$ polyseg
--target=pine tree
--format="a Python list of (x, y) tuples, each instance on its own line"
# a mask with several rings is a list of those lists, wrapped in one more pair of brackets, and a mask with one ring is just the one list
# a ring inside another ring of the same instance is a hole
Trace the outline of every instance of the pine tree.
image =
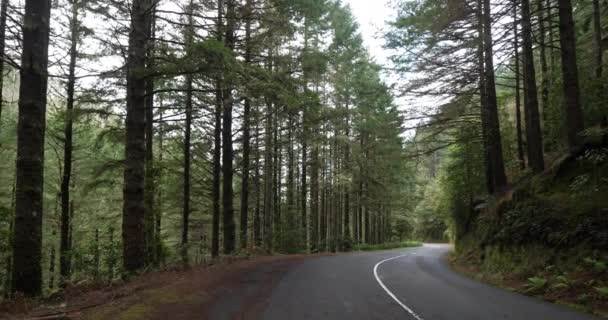
[(144, 200), (145, 168), (145, 111), (146, 79), (144, 72), (146, 65), (146, 47), (150, 34), (150, 22), (152, 10), (152, 2), (148, 0), (136, 0), (132, 2), (131, 15), (131, 28), (129, 36), (129, 45), (127, 63), (127, 103), (124, 184), (123, 225), (122, 229), (123, 247), (123, 268), (128, 272), (137, 271), (145, 266), (146, 256), (145, 233), (145, 205)]
[(32, 296), (40, 294), (42, 289), (41, 251), (43, 203), (44, 148), (48, 76), (47, 70), (48, 64), (49, 27), (51, 4), (48, 0), (26, 0), (25, 5), (25, 13), (24, 20), (30, 22), (22, 25), (23, 41), (19, 103), (18, 143), (16, 167), (16, 199), (13, 250), (13, 264), (12, 271), (13, 291)]

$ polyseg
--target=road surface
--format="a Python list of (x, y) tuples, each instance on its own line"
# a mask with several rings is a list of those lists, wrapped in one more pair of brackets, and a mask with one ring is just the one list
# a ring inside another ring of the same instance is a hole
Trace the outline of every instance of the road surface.
[[(446, 266), (444, 258), (450, 249), (448, 245), (427, 245), (417, 248), (321, 257), (308, 260), (291, 267), (270, 287), (266, 283), (266, 291), (255, 291), (265, 280), (264, 274), (272, 272), (272, 265), (268, 269), (250, 273), (240, 280), (243, 288), (227, 292), (219, 307), (214, 308), (210, 320), (230, 319), (299, 320), (307, 319), (354, 320), (390, 320), (394, 319), (413, 320), (495, 320), (502, 319), (525, 320), (583, 320), (592, 318), (566, 308), (490, 286), (470, 279), (451, 270)], [(236, 317), (234, 313), (244, 292), (249, 292), (264, 300), (263, 306), (257, 305), (256, 312), (240, 311)]]

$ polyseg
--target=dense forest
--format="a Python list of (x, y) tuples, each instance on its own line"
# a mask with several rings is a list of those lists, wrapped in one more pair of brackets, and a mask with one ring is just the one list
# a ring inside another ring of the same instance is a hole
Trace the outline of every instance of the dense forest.
[(17, 292), (30, 296), (46, 295), (83, 280), (109, 281), (174, 264), (194, 265), (222, 256), (277, 253), (308, 253), (350, 251), (362, 245), (377, 245), (410, 240), (454, 242), (459, 253), (490, 253), (497, 257), (509, 248), (531, 244), (552, 248), (571, 248), (579, 244), (601, 256), (608, 246), (608, 227), (606, 209), (607, 106), (605, 60), (607, 25), (606, 3), (599, 0), (395, 0), (383, 36), (392, 61), (381, 66), (368, 51), (349, 6), (338, 0), (183, 0), (177, 1), (1, 0), (0, 27), (0, 193), (0, 287), (7, 299)]
[(513, 284), (523, 280), (522, 292), (541, 295), (548, 299), (583, 307), (606, 316), (608, 221), (606, 196), (608, 191), (608, 112), (606, 90), (607, 10), (605, 1), (548, 0), (466, 1), (397, 1), (397, 18), (391, 21), (386, 36), (387, 46), (394, 51), (392, 58), (396, 71), (403, 77), (396, 92), (427, 104), (419, 109), (417, 115), (425, 119), (416, 125), (416, 132), (405, 152), (419, 158), (419, 165), (416, 171), (415, 200), (412, 215), (417, 237), (423, 240), (449, 240), (454, 243), (456, 264), (474, 268), (474, 274), (496, 284), (514, 289)]
[(113, 2), (82, 0), (40, 1), (2, 1), (3, 78), (1, 137), (0, 240), (2, 287), (7, 296), (16, 291), (31, 295), (53, 292), (66, 284), (89, 278), (112, 279), (174, 263), (196, 264), (221, 255), (246, 254), (253, 250), (286, 253), (350, 250), (355, 243), (383, 243), (391, 240), (392, 217), (402, 211), (407, 167), (402, 134), (403, 120), (381, 75), (381, 69), (367, 53), (350, 10), (336, 1), (153, 1)]

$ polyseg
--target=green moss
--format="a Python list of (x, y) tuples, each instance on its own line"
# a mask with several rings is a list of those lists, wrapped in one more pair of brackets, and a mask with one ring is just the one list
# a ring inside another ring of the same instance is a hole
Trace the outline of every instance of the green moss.
[(118, 317), (119, 320), (142, 320), (146, 319), (146, 315), (149, 314), (149, 313), (151, 309), (150, 305), (146, 304), (137, 304), (130, 307), (121, 313)]

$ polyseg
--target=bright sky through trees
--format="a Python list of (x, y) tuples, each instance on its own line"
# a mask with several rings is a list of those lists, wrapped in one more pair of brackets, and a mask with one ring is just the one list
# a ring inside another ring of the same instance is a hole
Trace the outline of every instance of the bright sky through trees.
[(384, 27), (386, 21), (390, 19), (394, 15), (389, 7), (390, 0), (346, 0), (345, 3), (349, 5), (360, 26), (360, 30), (365, 42), (372, 56), (375, 57), (378, 63), (385, 64), (388, 59), (387, 51), (383, 48), (384, 40), (378, 32)]

